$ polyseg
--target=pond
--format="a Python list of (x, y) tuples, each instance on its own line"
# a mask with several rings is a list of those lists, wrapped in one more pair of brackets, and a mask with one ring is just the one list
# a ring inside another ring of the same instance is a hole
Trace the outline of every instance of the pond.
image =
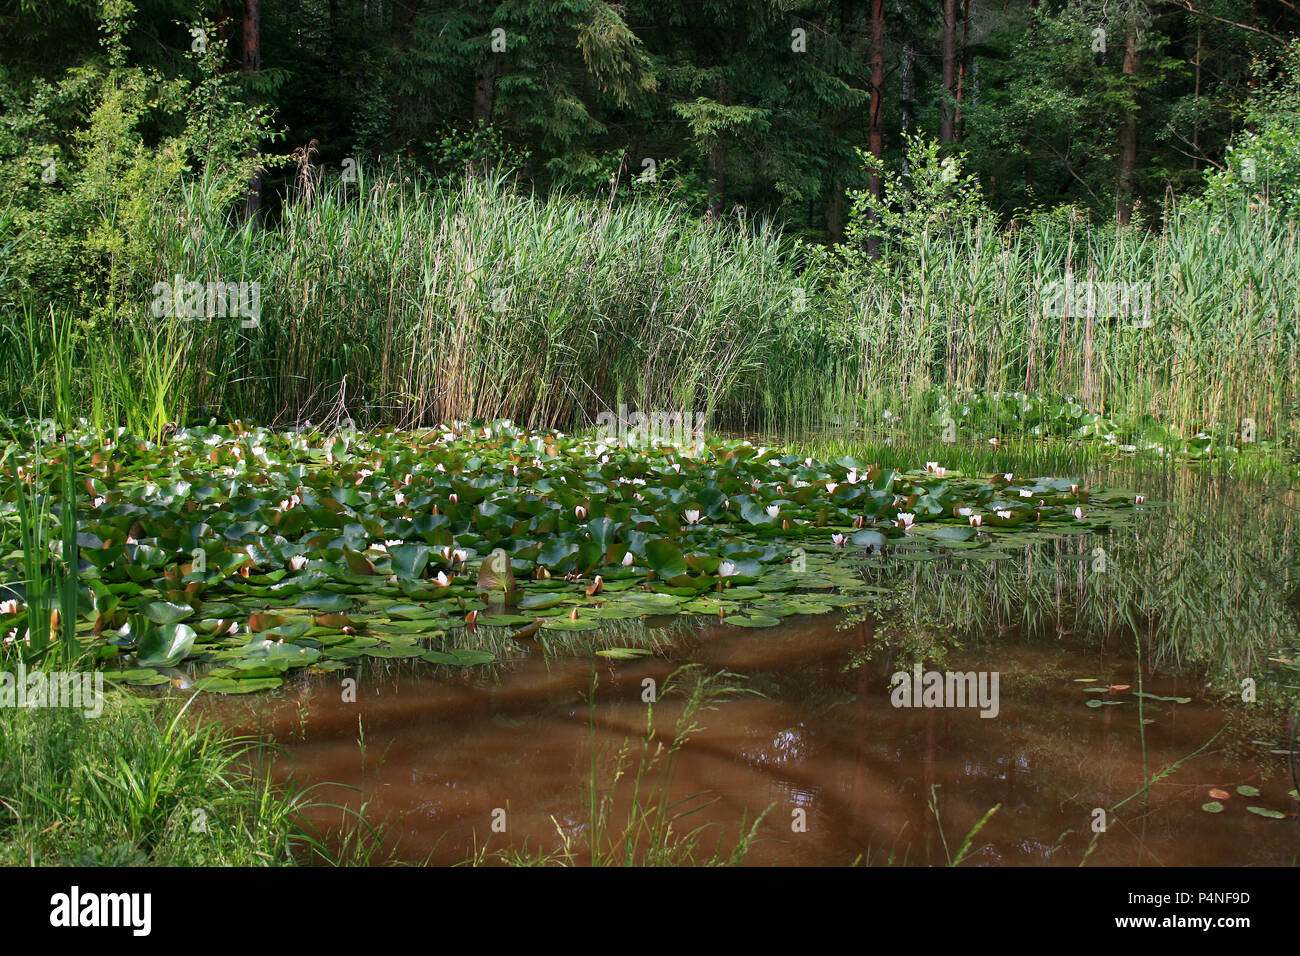
[(355, 812), (313, 807), (314, 822), (341, 841), (360, 815), (383, 828), (377, 859), (440, 863), (718, 862), (871, 865), (1288, 864), (1298, 855), (1294, 712), (1300, 676), (1296, 631), (1295, 492), (1285, 477), (1247, 478), (1219, 467), (1031, 444), (1020, 452), (927, 445), (867, 449), (802, 438), (765, 444), (733, 439), (664, 448), (478, 423), (422, 432), (282, 433), (238, 426), (184, 429), (160, 445), (83, 434), (18, 457), (16, 478), (55, 494), (54, 512), (78, 514), (76, 541), (63, 534), (59, 554), (76, 552), (83, 575), (75, 620), (55, 614), (71, 597), (11, 587), (0, 617), (19, 654), (43, 640), (90, 650), (113, 685), (138, 696), (199, 692), (196, 712), (277, 743), (276, 779), (331, 786), (331, 799)]
[[(599, 842), (612, 842), (636, 821), (637, 772), (657, 744), (670, 742), (686, 705), (683, 693), (663, 695), (649, 710), (646, 679), (660, 692), (680, 667), (728, 673), (739, 690), (700, 713), (669, 774), (653, 763), (639, 786), (662, 787), (681, 835), (702, 827), (693, 861), (728, 856), (758, 816), (744, 864), (975, 865), (1295, 865), (1300, 846), (1290, 752), (1295, 730), (1270, 694), (1294, 690), (1297, 678), (1291, 559), (1296, 499), (1288, 484), (1231, 479), (1186, 467), (1144, 468), (1110, 460), (1087, 467), (1090, 484), (1147, 488), (1153, 500), (1142, 518), (1106, 535), (1058, 535), (1011, 549), (1000, 559), (895, 548), (849, 559), (874, 598), (865, 608), (784, 617), (778, 626), (748, 629), (705, 617), (620, 621), (618, 634), (582, 647), (521, 643), (521, 655), (490, 669), (431, 672), (421, 664), (380, 660), (357, 672), (354, 693), (335, 674), (311, 678), (283, 696), (213, 700), (211, 708), (241, 732), (269, 733), (284, 749), (276, 775), (356, 787), (333, 796), (386, 824), (385, 851), (406, 862), (590, 861), (592, 805), (609, 812)], [(920, 657), (944, 672), (998, 675), (997, 713), (982, 717), (979, 707), (895, 707), (893, 675)], [(654, 650), (650, 656), (614, 660), (592, 652), (611, 643)], [(328, 829), (339, 819), (320, 812), (315, 822)], [(1260, 695), (1247, 704), (1243, 681)]]

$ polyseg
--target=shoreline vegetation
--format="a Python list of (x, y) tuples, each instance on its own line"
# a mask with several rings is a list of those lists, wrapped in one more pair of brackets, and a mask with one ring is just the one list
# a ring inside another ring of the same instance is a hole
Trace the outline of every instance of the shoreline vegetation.
[[(1160, 231), (1064, 223), (1045, 213), (1014, 229), (978, 218), (946, 223), (864, 263), (846, 249), (809, 246), (782, 236), (769, 224), (697, 221), (662, 201), (530, 195), (506, 183), (476, 178), (448, 191), (390, 177), (350, 184), (311, 176), (274, 226), (235, 223), (198, 185), (156, 208), (141, 227), (150, 258), (122, 269), (89, 315), (76, 303), (11, 285), (0, 331), (0, 410), (31, 414), (46, 390), (45, 414), (67, 429), (83, 418), (102, 431), (121, 426), (155, 441), (167, 426), (206, 421), (420, 426), (503, 417), (534, 427), (582, 428), (618, 405), (704, 416), (714, 430), (779, 431), (929, 420), (971, 395), (1017, 394), (1039, 403), (1059, 402), (1129, 422), (1124, 444), (1153, 427), (1187, 440), (1209, 433), (1222, 445), (1267, 442), (1293, 449), (1299, 421), (1300, 236), (1295, 222), (1261, 207), (1178, 213)], [(981, 423), (969, 407), (949, 427), (965, 438)], [(231, 286), (230, 303), (213, 303), (212, 288)]]

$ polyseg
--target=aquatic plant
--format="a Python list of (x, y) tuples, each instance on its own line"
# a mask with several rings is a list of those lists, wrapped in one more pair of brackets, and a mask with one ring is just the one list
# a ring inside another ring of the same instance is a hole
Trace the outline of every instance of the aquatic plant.
[[(851, 557), (896, 542), (933, 550), (985, 551), (999, 538), (1063, 529), (1105, 531), (1132, 513), (1132, 496), (1092, 492), (1070, 479), (967, 476), (938, 467), (901, 472), (846, 457), (830, 462), (784, 455), (741, 441), (702, 442), (689, 447), (612, 443), (497, 423), (463, 424), (421, 432), (276, 432), (243, 426), (184, 428), (159, 445), (120, 433), (70, 432), (53, 451), (11, 446), (9, 469), (33, 469), (33, 456), (72, 465), (85, 500), (77, 527), (86, 601), (77, 627), (115, 680), (150, 685), (175, 679), (166, 670), (182, 663), (204, 665), (198, 689), (242, 693), (278, 686), (288, 670), (336, 670), (362, 658), (419, 659), (440, 665), (471, 666), (494, 658), (471, 645), (479, 627), (509, 628), (520, 641), (545, 633), (598, 629), (606, 621), (680, 614), (711, 616), (742, 627), (770, 627), (791, 614), (822, 614), (867, 599)], [(0, 620), (7, 630), (25, 624), (27, 607), (10, 607)]]

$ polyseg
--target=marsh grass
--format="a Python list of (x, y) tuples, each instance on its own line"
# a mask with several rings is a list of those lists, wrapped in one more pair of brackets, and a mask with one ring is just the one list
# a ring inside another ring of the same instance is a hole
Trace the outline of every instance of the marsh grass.
[[(157, 250), (152, 267), (113, 291), (112, 317), (84, 321), (74, 306), (28, 289), (28, 307), (0, 321), (0, 408), (18, 412), (55, 361), (75, 371), (71, 410), (87, 410), (95, 424), (155, 436), (168, 423), (198, 419), (421, 424), (504, 416), (532, 426), (581, 427), (620, 402), (645, 410), (705, 412), (715, 427), (790, 430), (876, 424), (886, 409), (907, 422), (930, 414), (932, 389), (975, 388), (1075, 396), (1099, 411), (1145, 416), (1190, 434), (1211, 426), (1228, 436), (1249, 419), (1260, 440), (1293, 442), (1299, 430), (1300, 248), (1296, 224), (1267, 209), (1171, 214), (1160, 231), (1072, 225), (1045, 215), (1013, 229), (982, 221), (927, 236), (868, 271), (800, 245), (762, 221), (695, 219), (676, 206), (648, 198), (616, 203), (582, 195), (529, 195), (482, 176), (438, 189), (388, 172), (350, 185), (311, 171), (286, 198), (280, 220), (266, 228), (235, 221), (204, 182), (191, 183), (142, 223), (141, 247)], [(259, 283), (261, 311), (255, 324), (230, 317), (158, 319), (149, 313), (154, 282), (185, 280)], [(1141, 316), (1115, 316), (1091, 299), (1081, 311), (1047, 308), (1045, 288), (1065, 280), (1149, 288), (1151, 309)]]
[(160, 705), (157, 701), (110, 694), (103, 715), (94, 718), (75, 708), (0, 708), (0, 862), (9, 865), (267, 865), (315, 862), (332, 863), (366, 861), (371, 841), (328, 842), (301, 822), (304, 812), (320, 805), (312, 790), (277, 787), (255, 770), (253, 757), (263, 745), (251, 738), (232, 737), (181, 709)]

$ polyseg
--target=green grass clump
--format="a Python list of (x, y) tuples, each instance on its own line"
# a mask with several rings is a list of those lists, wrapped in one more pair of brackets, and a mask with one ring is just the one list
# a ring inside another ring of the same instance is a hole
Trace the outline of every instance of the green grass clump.
[(275, 786), (260, 769), (263, 746), (254, 739), (232, 736), (181, 708), (122, 695), (108, 695), (103, 713), (96, 718), (80, 708), (0, 708), (0, 865), (219, 865), (250, 866), (339, 861), (337, 855), (300, 820), (315, 803), (308, 791)]

